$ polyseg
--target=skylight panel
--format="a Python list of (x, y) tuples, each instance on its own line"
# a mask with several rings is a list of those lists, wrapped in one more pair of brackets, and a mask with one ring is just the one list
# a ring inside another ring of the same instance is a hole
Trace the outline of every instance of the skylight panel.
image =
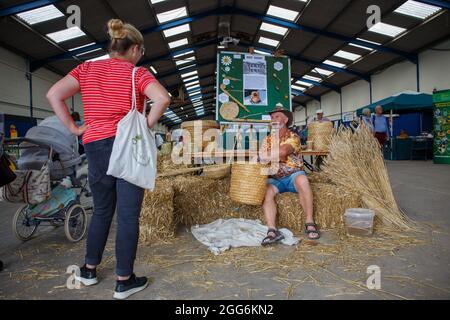
[(302, 87), (295, 85), (291, 85), (291, 88), (295, 90), (301, 91), (305, 91), (307, 88)]
[(388, 24), (382, 22), (378, 22), (378, 23), (371, 27), (368, 31), (384, 35), (391, 37), (395, 37), (407, 30), (404, 28)]
[(314, 70), (316, 72), (322, 75), (329, 76), (333, 74), (333, 72), (331, 71), (316, 67)]
[(189, 93), (189, 97), (190, 95), (191, 97), (197, 95), (201, 93), (201, 90), (199, 89), (194, 91), (193, 91)]
[(186, 87), (186, 90), (190, 91), (192, 90), (196, 90), (201, 87), (200, 86), (199, 84), (198, 84), (193, 85), (188, 87)]
[(195, 61), (195, 57), (193, 56), (194, 57), (189, 57), (182, 60), (179, 60), (175, 61), (176, 65), (179, 66), (177, 65), (182, 65), (187, 63), (191, 63)]
[(184, 52), (173, 56), (173, 58), (178, 58), (186, 55), (193, 54), (194, 52), (193, 50), (189, 50), (189, 51)]
[(197, 78), (197, 81), (186, 83), (185, 84), (186, 87), (189, 87), (199, 84), (199, 80)]
[(102, 48), (99, 48), (91, 50), (84, 52), (80, 53), (75, 56), (79, 57), (83, 57), (82, 56), (90, 54), (94, 52), (103, 50)]
[(81, 37), (86, 35), (80, 28), (76, 26), (70, 28), (51, 33), (47, 34), (47, 38), (48, 37), (57, 43), (59, 43), (70, 40), (76, 38)]
[(322, 80), (321, 78), (313, 77), (315, 76), (306, 75), (304, 76), (303, 77), (303, 78), (309, 80), (319, 82), (323, 81)]
[(150, 0), (152, 4), (161, 3), (159, 2), (167, 1), (165, 0)]
[(46, 6), (27, 11), (17, 14), (17, 17), (26, 22), (27, 24), (32, 25), (46, 21), (52, 20), (64, 16), (62, 12), (53, 5)]
[(299, 80), (294, 83), (308, 87), (314, 86), (310, 83), (306, 82)]
[(279, 43), (279, 41), (272, 39), (261, 36), (262, 37), (260, 37), (258, 42), (264, 44), (275, 47), (277, 47)]
[(287, 20), (294, 21), (295, 21), (297, 17), (299, 14), (299, 12), (291, 10), (276, 6), (272, 5), (270, 5), (267, 12), (267, 15), (273, 16)]
[(342, 63), (337, 62), (332, 60), (326, 60), (322, 62), (325, 64), (326, 64), (340, 68), (342, 68), (346, 67), (346, 65)]
[(182, 39), (176, 41), (170, 42), (168, 44), (170, 49), (181, 46), (188, 44), (188, 39), (186, 38)]
[(271, 54), (260, 50), (255, 49), (254, 52), (258, 54), (265, 55), (269, 55)]
[(190, 72), (182, 74), (181, 75), (182, 78), (186, 78), (194, 75), (198, 76), (196, 69), (195, 71)]
[(186, 83), (196, 79), (198, 79), (198, 75), (195, 76), (183, 79), (184, 82)]
[(443, 9), (440, 7), (423, 3), (417, 1), (409, 0), (401, 6), (394, 11), (395, 12), (401, 14), (410, 16), (424, 20), (428, 18)]
[(263, 22), (261, 25), (260, 30), (261, 30), (277, 34), (284, 36), (287, 33), (288, 29), (284, 27), (279, 26)]
[[(90, 42), (92, 43), (89, 43), (85, 45), (80, 46), (73, 48), (69, 49), (69, 51), (73, 51), (84, 48), (89, 46), (97, 44), (94, 42)], [(101, 49), (99, 48), (95, 50)]]
[(160, 13), (156, 15), (157, 17), (157, 19), (160, 24), (173, 20), (181, 18), (187, 16), (187, 13), (186, 6), (184, 6), (176, 9)]
[(352, 61), (354, 61), (362, 57), (361, 56), (361, 55), (353, 53), (352, 53), (345, 51), (341, 50), (337, 52), (333, 55), (335, 56)]
[(163, 32), (165, 36), (165, 37), (169, 37), (173, 36), (187, 32), (191, 31), (188, 23), (176, 27), (165, 30)]

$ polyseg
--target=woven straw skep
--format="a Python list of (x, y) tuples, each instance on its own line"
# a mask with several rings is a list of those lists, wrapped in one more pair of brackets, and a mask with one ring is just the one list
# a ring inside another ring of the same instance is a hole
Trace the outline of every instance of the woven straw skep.
[(236, 163), (232, 165), (232, 169), (230, 193), (231, 199), (240, 203), (252, 205), (261, 205), (265, 196), (267, 184), (267, 175), (263, 175), (263, 170), (267, 168), (267, 165), (257, 164), (244, 164)]
[(333, 125), (329, 120), (324, 122), (313, 122), (308, 125), (308, 140), (313, 141), (313, 151), (328, 151), (332, 135), (333, 129)]

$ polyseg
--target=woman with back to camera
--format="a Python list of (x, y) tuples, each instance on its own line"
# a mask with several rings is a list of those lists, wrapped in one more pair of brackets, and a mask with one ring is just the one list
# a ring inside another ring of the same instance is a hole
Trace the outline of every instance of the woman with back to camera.
[[(137, 292), (146, 288), (148, 281), (146, 277), (137, 277), (133, 272), (139, 233), (139, 217), (145, 190), (126, 181), (106, 174), (116, 133), (118, 122), (130, 111), (132, 102), (132, 71), (145, 53), (143, 36), (136, 28), (117, 19), (113, 19), (108, 22), (108, 31), (110, 38), (109, 59), (82, 63), (52, 87), (46, 95), (56, 115), (73, 134), (82, 135), (89, 166), (89, 180), (94, 202), (94, 210), (87, 237), (85, 262), (77, 279), (87, 286), (97, 284), (96, 267), (100, 264), (114, 213), (117, 206), (116, 263), (117, 282), (113, 298), (124, 299)], [(167, 92), (147, 69), (141, 67), (136, 70), (134, 86), (136, 90), (137, 108), (141, 112), (146, 96), (153, 101), (152, 107), (147, 119), (148, 128), (153, 128), (170, 103), (170, 98)], [(81, 92), (84, 110), (85, 124), (78, 127), (73, 120), (64, 101), (78, 92)]]

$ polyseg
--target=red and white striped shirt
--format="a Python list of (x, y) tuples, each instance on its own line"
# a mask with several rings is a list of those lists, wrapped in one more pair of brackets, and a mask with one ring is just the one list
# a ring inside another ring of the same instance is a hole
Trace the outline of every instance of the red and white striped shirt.
[[(131, 63), (122, 59), (113, 58), (109, 59), (82, 63), (68, 74), (73, 77), (79, 82), (81, 91), (84, 113), (85, 124), (89, 125), (89, 129), (83, 134), (83, 144), (112, 137), (116, 135), (118, 122), (130, 111), (132, 98), (132, 89), (131, 85), (132, 71), (135, 66)], [(144, 91), (149, 84), (157, 81), (153, 75), (146, 69), (141, 67), (136, 71), (135, 78), (135, 82), (137, 97), (137, 106), (139, 111), (143, 111), (142, 110), (145, 99)]]

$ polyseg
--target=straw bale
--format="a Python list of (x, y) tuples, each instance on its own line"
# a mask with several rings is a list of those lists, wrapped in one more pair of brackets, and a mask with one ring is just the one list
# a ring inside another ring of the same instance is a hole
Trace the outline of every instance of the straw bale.
[(157, 180), (154, 191), (146, 191), (144, 197), (140, 218), (140, 235), (139, 240), (141, 244), (145, 243), (146, 244), (156, 241), (164, 241), (175, 237), (176, 225), (174, 218), (174, 209), (173, 205), (174, 191), (172, 183), (169, 179)]

